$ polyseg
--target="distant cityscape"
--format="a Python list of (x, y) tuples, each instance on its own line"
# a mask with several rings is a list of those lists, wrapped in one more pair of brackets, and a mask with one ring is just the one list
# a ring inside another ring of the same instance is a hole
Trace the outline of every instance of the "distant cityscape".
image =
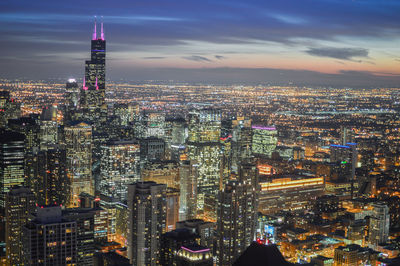
[(0, 79), (0, 260), (2, 265), (251, 265), (255, 253), (269, 257), (276, 264), (265, 264), (260, 260), (258, 265), (400, 265), (400, 88), (345, 88), (259, 85), (222, 85), (151, 81), (145, 82), (114, 82), (106, 79), (106, 37), (102, 21), (95, 23), (91, 39), (91, 47), (82, 77), (73, 77), (64, 81), (48, 81)]

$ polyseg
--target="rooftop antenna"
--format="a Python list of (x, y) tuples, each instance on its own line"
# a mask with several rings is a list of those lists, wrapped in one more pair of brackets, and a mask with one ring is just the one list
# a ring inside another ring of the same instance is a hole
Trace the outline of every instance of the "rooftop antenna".
[(83, 82), (83, 90), (88, 90), (88, 87), (86, 87), (86, 82), (85, 77), (84, 75)]
[(103, 27), (103, 16), (101, 16), (101, 39), (104, 40), (105, 40), (104, 32)]
[(94, 30), (92, 37), (92, 40), (96, 40), (97, 38), (97, 18), (95, 15)]

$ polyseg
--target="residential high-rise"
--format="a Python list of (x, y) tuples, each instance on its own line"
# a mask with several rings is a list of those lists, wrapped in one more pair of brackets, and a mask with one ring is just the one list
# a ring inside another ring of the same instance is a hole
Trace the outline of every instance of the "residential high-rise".
[(166, 230), (166, 185), (153, 182), (139, 182), (134, 184), (128, 185), (128, 205), (129, 209), (128, 230), (128, 257), (133, 265), (158, 265), (160, 262), (160, 240), (161, 236)]
[(350, 164), (351, 166), (351, 171), (350, 175), (347, 180), (349, 180), (355, 176), (355, 170), (357, 162), (357, 148), (355, 143), (348, 143), (345, 145), (336, 145), (334, 144), (330, 145), (330, 162), (333, 163), (337, 163)]
[[(92, 195), (83, 192), (79, 196), (78, 201), (80, 205), (78, 207), (94, 213), (94, 241), (98, 243), (102, 243), (107, 241), (108, 237), (109, 219), (109, 211), (101, 207), (101, 199)], [(72, 208), (73, 211), (77, 208)]]
[(267, 156), (267, 157), (271, 157), (272, 153), (275, 149), (277, 144), (277, 129), (273, 126), (272, 126), (253, 125), (252, 128), (253, 132), (252, 137), (252, 150), (253, 154)]
[(77, 237), (78, 233), (76, 221), (67, 221), (63, 220), (62, 212), (59, 206), (50, 206), (48, 207), (38, 207), (34, 219), (23, 227), (23, 261), (24, 265), (77, 265), (78, 261)]
[(166, 127), (166, 140), (169, 153), (169, 158), (172, 160), (178, 161), (180, 160), (180, 156), (184, 150), (185, 149), (185, 145), (187, 134), (187, 129), (186, 120), (182, 118), (173, 118), (175, 119), (170, 119), (166, 120), (168, 127)]
[(24, 177), (24, 162), (25, 140), (25, 136), (19, 133), (10, 131), (5, 131), (2, 133), (0, 133), (0, 206), (1, 214), (4, 215), (5, 201), (6, 194), (9, 192), (12, 187), (24, 185), (25, 180)]
[(369, 243), (372, 248), (376, 248), (380, 244), (386, 243), (388, 239), (389, 235), (389, 230), (390, 220), (389, 209), (387, 205), (379, 203), (372, 204), (373, 209), (370, 217), (369, 232), (368, 237)]
[(221, 157), (220, 164), (221, 162), (220, 169), (220, 188), (229, 180), (232, 173), (232, 139), (229, 134), (227, 137), (221, 137), (220, 141), (221, 153)]
[(239, 164), (242, 160), (246, 160), (251, 157), (252, 139), (252, 135), (251, 120), (246, 119), (242, 117), (232, 121), (232, 156), (231, 160), (232, 165), (231, 167), (233, 172), (238, 173)]
[(353, 195), (355, 176), (355, 171), (357, 163), (357, 143), (346, 143), (346, 145), (336, 145), (334, 144), (330, 145), (330, 163), (336, 163), (338, 168), (343, 169), (343, 173), (339, 178), (340, 181), (351, 182), (351, 198)]
[(256, 164), (254, 163), (242, 161), (239, 165), (239, 169), (238, 180), (242, 182), (247, 182), (251, 184), (253, 188), (257, 188), (259, 191), (259, 171)]
[(30, 182), (31, 189), (32, 189), (36, 196), (37, 202), (40, 205), (49, 205), (51, 204), (66, 205), (68, 198), (70, 186), (70, 182), (66, 175), (66, 151), (58, 145), (55, 145), (45, 151), (40, 151), (37, 155), (37, 161), (36, 178)]
[(30, 214), (34, 212), (36, 208), (35, 203), (35, 199), (34, 195), (29, 188), (23, 187), (16, 187), (11, 189), (6, 198), (6, 227), (5, 231), (6, 237), (6, 253), (7, 257), (8, 265), (22, 265), (22, 228), (29, 220)]
[(127, 185), (135, 182), (140, 181), (139, 171), (140, 155), (140, 145), (135, 141), (110, 141), (101, 146), (101, 153), (102, 155), (100, 163), (100, 172), (99, 191), (103, 194), (114, 198), (120, 201), (126, 200), (127, 192)]
[(197, 169), (197, 165), (192, 163), (191, 161), (182, 161), (179, 169), (180, 191), (180, 201), (179, 220), (185, 220), (192, 219), (196, 218), (197, 210), (197, 176), (198, 174)]
[(198, 166), (197, 169), (198, 173), (197, 178), (197, 214), (215, 222), (216, 216), (216, 199), (218, 191), (220, 187), (221, 175), (221, 148), (219, 142), (217, 143), (188, 143), (189, 151), (189, 159), (192, 161), (196, 161)]
[(166, 194), (166, 204), (167, 208), (166, 219), (166, 231), (168, 232), (175, 229), (176, 228), (176, 224), (179, 220), (179, 199), (180, 193), (179, 189), (167, 187)]
[(216, 220), (216, 199), (219, 188), (220, 190), (221, 174), (221, 146), (220, 142), (221, 122), (221, 113), (219, 110), (209, 109), (203, 110), (194, 110), (189, 113), (188, 135), (189, 134), (187, 145), (189, 160), (194, 161), (198, 164), (197, 193), (197, 203), (198, 215), (202, 215), (206, 219), (214, 221)]
[(76, 121), (72, 123), (64, 128), (65, 134), (66, 158), (66, 172), (69, 183), (70, 184), (68, 200), (68, 206), (79, 206), (78, 200), (79, 194), (84, 192), (89, 194), (94, 195), (94, 182), (92, 178), (92, 128), (88, 123)]
[(95, 21), (91, 44), (91, 59), (86, 61), (85, 62), (85, 72), (81, 94), (81, 107), (84, 113), (85, 119), (96, 124), (102, 121), (105, 121), (107, 113), (107, 106), (105, 102), (105, 74), (106, 70), (105, 66), (106, 60), (106, 43), (104, 34), (103, 23), (101, 21), (101, 33), (99, 37), (97, 35), (97, 24)]
[(216, 247), (217, 265), (232, 265), (237, 258), (252, 242), (255, 236), (257, 205), (256, 191), (249, 182), (229, 181), (225, 186), (225, 188), (219, 193), (218, 212)]
[(95, 228), (95, 216), (96, 212), (90, 208), (73, 208), (69, 209), (62, 210), (62, 217), (63, 221), (76, 222), (76, 233), (77, 261), (77, 265), (85, 265), (89, 266), (93, 265), (93, 259), (95, 248), (95, 238), (94, 234)]

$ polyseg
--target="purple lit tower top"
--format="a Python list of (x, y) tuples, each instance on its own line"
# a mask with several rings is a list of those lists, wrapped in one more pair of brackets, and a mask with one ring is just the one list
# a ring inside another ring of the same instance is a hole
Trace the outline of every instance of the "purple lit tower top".
[(94, 30), (92, 35), (91, 46), (91, 59), (85, 62), (85, 82), (84, 87), (88, 88), (88, 90), (98, 90), (100, 91), (105, 90), (105, 65), (106, 43), (104, 33), (103, 21), (101, 24), (101, 34), (99, 39), (97, 36), (97, 22), (95, 19), (94, 26)]

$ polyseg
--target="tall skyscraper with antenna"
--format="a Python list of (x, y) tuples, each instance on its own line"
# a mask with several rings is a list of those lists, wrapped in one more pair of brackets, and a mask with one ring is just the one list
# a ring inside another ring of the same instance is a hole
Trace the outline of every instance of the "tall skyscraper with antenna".
[(83, 110), (85, 120), (93, 122), (101, 122), (105, 119), (107, 112), (107, 107), (105, 101), (105, 66), (106, 44), (103, 25), (101, 21), (101, 33), (99, 38), (97, 34), (97, 21), (95, 20), (93, 33), (91, 43), (91, 59), (85, 62), (85, 72), (81, 94), (81, 106)]

